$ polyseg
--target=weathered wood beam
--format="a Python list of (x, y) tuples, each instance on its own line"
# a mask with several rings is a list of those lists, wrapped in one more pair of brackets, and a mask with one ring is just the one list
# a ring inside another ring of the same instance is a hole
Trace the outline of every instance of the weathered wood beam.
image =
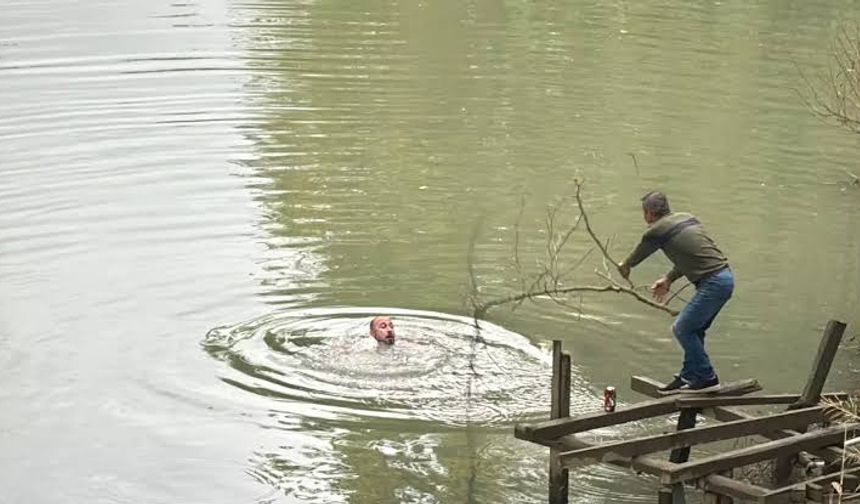
[(665, 397), (658, 392), (658, 389), (664, 385), (663, 383), (645, 376), (632, 376), (630, 383), (631, 389), (634, 391), (653, 398), (660, 397)]
[(824, 417), (824, 407), (817, 406), (770, 416), (739, 420), (665, 434), (649, 436), (636, 439), (602, 444), (589, 448), (560, 453), (560, 458), (565, 466), (573, 466), (581, 462), (597, 463), (603, 461), (604, 457), (629, 457), (666, 450), (746, 436), (822, 421)]
[[(753, 415), (721, 406), (715, 406), (711, 408), (704, 408), (703, 413), (707, 416), (711, 416), (720, 421), (730, 421), (743, 419), (754, 418)], [(663, 397), (656, 389), (662, 386), (661, 382), (646, 377), (634, 376), (631, 380), (631, 388), (635, 391), (651, 397)], [(841, 459), (842, 449), (835, 447), (825, 447), (811, 452), (816, 455), (829, 461)], [(796, 430), (779, 430), (761, 435), (766, 438), (773, 440), (789, 437), (798, 434)], [(835, 393), (831, 394), (824, 394), (823, 397), (833, 398), (846, 397), (845, 393)], [(703, 399), (697, 396), (680, 399), (684, 401)]]
[[(777, 497), (789, 496), (794, 492), (801, 490), (806, 494), (807, 485), (825, 486), (834, 481), (839, 481), (841, 476), (839, 471), (834, 473), (821, 476), (769, 491), (763, 497), (763, 502), (776, 502)], [(860, 476), (860, 467), (853, 467), (845, 470), (845, 476), (849, 478), (855, 478)]]
[(760, 499), (767, 494), (768, 489), (754, 485), (722, 475), (717, 474), (713, 474), (698, 480), (698, 487), (709, 492), (738, 499), (747, 501)]
[[(659, 476), (665, 472), (672, 469), (675, 465), (666, 461), (647, 455), (643, 455), (636, 457), (606, 457), (604, 462), (621, 467), (629, 468), (637, 472)], [(555, 440), (561, 451), (570, 451), (593, 447), (594, 445), (583, 440), (575, 435), (568, 435)]]
[(800, 408), (818, 403), (825, 383), (846, 327), (845, 322), (830, 320), (826, 325), (808, 380), (799, 400), (791, 408)]
[[(553, 340), (553, 373), (551, 381), (551, 410), (550, 415), (552, 419), (569, 417), (570, 407), (571, 360), (569, 353), (562, 351), (562, 343), (558, 340)], [(567, 504), (569, 499), (569, 479), (568, 470), (561, 464), (558, 456), (559, 452), (558, 447), (551, 447), (549, 461), (549, 495), (548, 500), (549, 504)]]
[(850, 424), (826, 428), (780, 440), (771, 441), (694, 461), (680, 464), (661, 476), (661, 483), (670, 484), (700, 478), (707, 475), (769, 459), (835, 444), (841, 444), (846, 428), (850, 431), (856, 430), (860, 424)]
[[(713, 491), (743, 500), (754, 501), (768, 492), (768, 489), (715, 474), (711, 474), (699, 480), (700, 485), (709, 486)], [(636, 457), (607, 457), (605, 462), (619, 467), (630, 468), (637, 472), (659, 476), (675, 468), (677, 465), (649, 455), (643, 455)], [(569, 435), (556, 440), (564, 450), (570, 451), (589, 448), (595, 446), (574, 435)]]
[[(757, 406), (772, 405), (791, 404), (796, 402), (802, 397), (798, 394), (774, 394), (768, 395), (731, 396), (727, 397), (718, 396), (714, 397), (695, 397), (683, 396), (676, 401), (677, 405), (681, 408), (708, 408), (720, 406), (726, 407), (731, 406)], [(827, 398), (835, 400), (842, 400), (848, 397), (848, 393), (832, 393), (823, 395), (822, 398)]]
[(519, 424), (515, 426), (515, 436), (520, 439), (544, 444), (562, 436), (642, 419), (672, 413), (677, 410), (672, 397), (643, 402), (608, 413), (602, 411), (573, 418), (556, 419), (532, 424)]
[[(600, 428), (672, 413), (679, 410), (675, 403), (679, 398), (677, 394), (650, 401), (643, 402), (608, 413), (602, 411), (573, 418), (561, 418), (530, 424), (518, 424), (515, 428), (515, 434), (517, 438), (542, 444), (551, 445), (553, 440), (561, 436), (578, 433)], [(757, 391), (761, 389), (756, 380), (748, 379), (724, 385), (719, 393), (729, 395), (739, 395)]]
[[(753, 415), (743, 412), (727, 408), (715, 407), (713, 410), (714, 416), (717, 420), (725, 422), (730, 421), (755, 418)], [(810, 450), (811, 453), (830, 462), (842, 459), (843, 449), (835, 446), (826, 447)], [(785, 439), (802, 433), (798, 431), (789, 429), (783, 429), (772, 432), (759, 434), (762, 437), (772, 440)]]
[[(794, 409), (800, 408), (818, 403), (825, 383), (843, 335), (846, 324), (835, 320), (830, 320), (826, 325), (809, 377), (799, 400), (787, 408)], [(774, 466), (774, 480), (779, 485), (787, 483), (790, 478), (794, 462), (793, 457), (776, 459)], [(800, 429), (802, 433), (805, 429)]]
[(677, 399), (708, 398), (726, 396), (744, 395), (754, 392), (760, 391), (761, 387), (756, 379), (746, 379), (724, 384), (717, 391), (706, 393), (695, 393), (663, 395), (656, 390), (664, 384), (650, 378), (639, 376), (632, 376), (630, 385), (633, 391), (656, 398), (673, 397)]

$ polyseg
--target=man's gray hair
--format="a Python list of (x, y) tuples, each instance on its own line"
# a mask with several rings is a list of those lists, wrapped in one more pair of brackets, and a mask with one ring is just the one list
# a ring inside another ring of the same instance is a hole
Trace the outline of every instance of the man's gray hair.
[(659, 217), (667, 215), (671, 212), (668, 200), (664, 193), (657, 191), (651, 191), (641, 198), (643, 209)]

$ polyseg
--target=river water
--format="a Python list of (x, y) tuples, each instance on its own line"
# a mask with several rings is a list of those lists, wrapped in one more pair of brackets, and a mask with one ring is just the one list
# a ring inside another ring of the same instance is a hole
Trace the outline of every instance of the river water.
[[(853, 336), (860, 274), (859, 191), (842, 170), (856, 171), (857, 138), (813, 116), (803, 103), (804, 79), (824, 72), (834, 30), (857, 12), (853, 2), (684, 2), (350, 1), (188, 2), (7, 0), (0, 18), (0, 325), (0, 502), (531, 503), (545, 502), (546, 451), (513, 439), (513, 423), (547, 416), (550, 340), (557, 337), (574, 354), (573, 411), (599, 410), (603, 386), (616, 385), (622, 403), (638, 400), (627, 384), (633, 373), (666, 380), (681, 360), (665, 314), (618, 294), (588, 294), (563, 306), (547, 300), (491, 310), (477, 331), (469, 319), (470, 261), (484, 301), (519, 290), (514, 257), (531, 278), (545, 255), (545, 208), (573, 194), (575, 178), (585, 179), (584, 199), (594, 227), (621, 258), (644, 230), (637, 199), (648, 189), (666, 190), (675, 208), (697, 213), (729, 256), (738, 279), (736, 294), (709, 335), (709, 347), (723, 380), (757, 377), (771, 393), (800, 390), (827, 318), (845, 319)], [(653, 501), (656, 482), (599, 465), (570, 475), (572, 503)], [(383, 350), (368, 340), (366, 326), (374, 313), (393, 314), (401, 342)], [(858, 352), (849, 340), (836, 362), (828, 388), (856, 386)], [(602, 285), (597, 254), (587, 257), (569, 284)], [(643, 286), (668, 269), (662, 256), (637, 267), (633, 279)], [(561, 260), (571, 265), (590, 248), (588, 237), (578, 231)], [(558, 226), (570, 225), (576, 212), (561, 211)]]

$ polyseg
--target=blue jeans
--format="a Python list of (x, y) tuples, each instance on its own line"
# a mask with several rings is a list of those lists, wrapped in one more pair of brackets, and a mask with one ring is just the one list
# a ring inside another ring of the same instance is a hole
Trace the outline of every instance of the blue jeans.
[(690, 382), (699, 383), (713, 378), (715, 373), (704, 347), (705, 332), (711, 325), (719, 312), (732, 295), (734, 286), (734, 276), (731, 269), (727, 267), (700, 280), (696, 287), (696, 294), (684, 308), (673, 324), (672, 329), (675, 336), (684, 350), (684, 360), (682, 369), (680, 373), (681, 378)]

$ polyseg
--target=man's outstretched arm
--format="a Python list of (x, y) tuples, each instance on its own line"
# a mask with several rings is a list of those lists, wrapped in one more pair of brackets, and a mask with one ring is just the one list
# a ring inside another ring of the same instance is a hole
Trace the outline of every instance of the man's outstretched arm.
[(625, 279), (629, 279), (630, 270), (655, 252), (659, 247), (651, 240), (644, 236), (642, 240), (637, 246), (627, 259), (618, 265), (619, 274)]

